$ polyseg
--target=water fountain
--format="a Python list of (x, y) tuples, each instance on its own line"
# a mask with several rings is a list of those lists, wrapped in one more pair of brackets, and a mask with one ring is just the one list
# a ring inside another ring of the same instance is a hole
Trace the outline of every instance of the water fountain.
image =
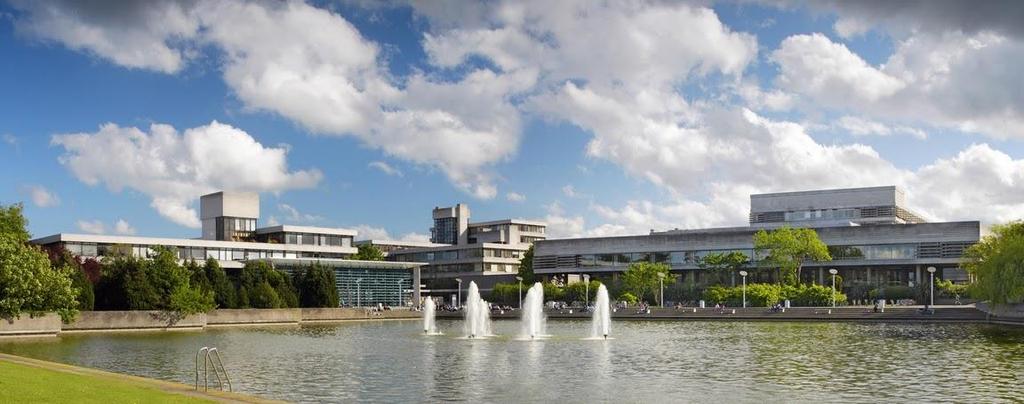
[(479, 290), (475, 282), (470, 282), (466, 300), (465, 311), (464, 331), (467, 338), (481, 338), (491, 335), (491, 329), (488, 303), (480, 295)]
[(609, 335), (611, 322), (610, 303), (608, 293), (606, 286), (601, 284), (597, 292), (595, 307), (592, 317), (592, 332), (591, 337), (596, 339), (601, 338), (607, 339)]
[(427, 297), (424, 302), (423, 328), (426, 335), (440, 335), (437, 330), (435, 321), (436, 317), (436, 305), (433, 298)]
[(544, 296), (543, 284), (537, 282), (528, 291), (525, 299), (523, 303), (521, 320), (522, 322), (522, 338), (536, 339), (545, 336), (546, 329), (545, 316), (543, 312)]

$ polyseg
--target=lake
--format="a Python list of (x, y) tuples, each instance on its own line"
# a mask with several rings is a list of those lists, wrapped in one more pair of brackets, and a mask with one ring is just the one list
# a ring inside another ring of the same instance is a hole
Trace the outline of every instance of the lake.
[(622, 321), (613, 324), (611, 340), (583, 340), (591, 334), (589, 321), (548, 321), (548, 339), (525, 342), (512, 337), (520, 332), (518, 321), (495, 321), (496, 338), (471, 340), (461, 339), (462, 321), (438, 320), (441, 336), (423, 336), (420, 321), (371, 321), (318, 326), (212, 329), (202, 332), (113, 333), (64, 335), (57, 338), (0, 340), (1, 352), (190, 384), (194, 381), (194, 355), (201, 346), (218, 346), (236, 391), (298, 402), (426, 402), (449, 401), (480, 402), (739, 402), (1024, 401), (1024, 329), (974, 324), (869, 324), (847, 323)]

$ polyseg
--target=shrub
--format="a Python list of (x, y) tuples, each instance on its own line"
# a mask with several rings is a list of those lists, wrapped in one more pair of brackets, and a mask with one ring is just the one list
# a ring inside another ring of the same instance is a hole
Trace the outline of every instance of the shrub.
[[(792, 306), (827, 306), (832, 304), (832, 288), (820, 285), (789, 285), (767, 284), (748, 284), (746, 290), (747, 307), (766, 307), (774, 305), (784, 300), (789, 299)], [(743, 291), (742, 286), (734, 287), (713, 286), (704, 291), (705, 300), (711, 303), (723, 303), (729, 306), (742, 306)], [(848, 298), (840, 292), (836, 292), (836, 304), (844, 304)]]
[(882, 287), (874, 289), (869, 293), (869, 297), (873, 299), (885, 299), (890, 300), (911, 299), (915, 298), (917, 294), (915, 292), (912, 288), (905, 286), (890, 286), (886, 287)]
[(619, 295), (618, 300), (626, 302), (630, 304), (635, 304), (638, 302), (638, 298), (633, 294), (630, 292), (623, 292), (623, 293)]
[[(588, 287), (587, 282), (576, 282), (569, 285), (564, 288), (565, 291), (564, 296), (565, 300), (569, 302), (583, 302), (587, 301)], [(601, 282), (592, 279), (589, 283), (589, 300), (592, 301), (596, 298), (597, 291), (601, 284)]]
[[(544, 301), (563, 301), (565, 297), (565, 291), (560, 287), (557, 284), (550, 282), (543, 283), (544, 297)], [(525, 289), (523, 293), (526, 293)], [(526, 286), (524, 284), (524, 289)]]
[[(491, 302), (506, 305), (517, 305), (519, 296), (519, 283), (498, 283), (494, 285), (489, 298)], [(528, 285), (523, 285), (524, 289)]]

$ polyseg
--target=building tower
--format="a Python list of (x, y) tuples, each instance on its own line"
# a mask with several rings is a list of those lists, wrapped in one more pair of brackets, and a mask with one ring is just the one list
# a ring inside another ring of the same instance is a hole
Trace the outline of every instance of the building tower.
[(452, 207), (434, 208), (432, 213), (434, 225), (431, 229), (431, 242), (441, 244), (463, 245), (468, 243), (468, 232), (470, 211), (467, 205), (461, 203)]
[(202, 224), (202, 239), (211, 240), (234, 241), (252, 241), (257, 225), (257, 220), (259, 216), (259, 195), (255, 193), (231, 192), (218, 192), (202, 196), (200, 203), (200, 213)]

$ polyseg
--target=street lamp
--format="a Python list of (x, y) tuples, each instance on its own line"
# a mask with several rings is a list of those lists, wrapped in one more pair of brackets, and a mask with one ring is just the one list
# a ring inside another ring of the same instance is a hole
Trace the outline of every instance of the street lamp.
[(361, 307), (361, 293), (360, 286), (362, 279), (360, 278), (355, 281), (357, 285), (357, 307)]
[(459, 309), (461, 309), (461, 288), (462, 280), (459, 278), (455, 278), (455, 279), (458, 284), (458, 290), (457, 292), (458, 294), (456, 306)]
[(836, 306), (836, 297), (835, 299), (836, 291), (836, 276), (838, 272), (837, 269), (832, 268), (834, 269), (829, 269), (829, 272), (832, 276), (832, 307), (835, 308)]
[(519, 284), (519, 305), (518, 307), (521, 311), (522, 307), (522, 285), (523, 277), (519, 276), (514, 277), (516, 278)]
[(741, 275), (742, 279), (742, 307), (745, 308), (746, 306), (746, 296), (745, 292), (746, 284), (746, 278), (748, 274), (748, 272), (744, 270), (742, 270), (738, 272)]
[(585, 285), (585, 306), (589, 311), (589, 288), (590, 276), (589, 274), (585, 274), (581, 277), (583, 277)]
[(665, 273), (661, 272), (658, 273), (658, 274), (660, 286), (660, 305), (663, 309), (664, 307), (664, 283)]
[(930, 275), (930, 305), (928, 306), (934, 306), (934, 273), (936, 272), (936, 268), (933, 266), (926, 268)]

